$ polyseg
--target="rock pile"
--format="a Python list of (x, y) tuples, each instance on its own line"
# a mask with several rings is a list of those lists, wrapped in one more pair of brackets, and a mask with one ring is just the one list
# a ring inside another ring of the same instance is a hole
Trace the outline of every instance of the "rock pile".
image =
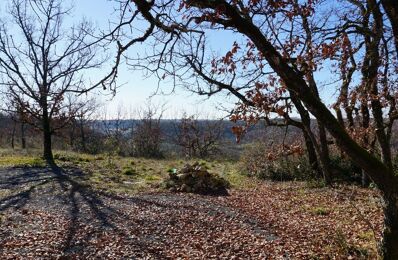
[(191, 165), (187, 164), (180, 170), (175, 172), (171, 171), (169, 174), (169, 178), (165, 181), (166, 188), (172, 191), (186, 192), (190, 193), (209, 194), (221, 194), (225, 195), (228, 194), (229, 183), (224, 179), (215, 174), (210, 173), (203, 167), (197, 162)]

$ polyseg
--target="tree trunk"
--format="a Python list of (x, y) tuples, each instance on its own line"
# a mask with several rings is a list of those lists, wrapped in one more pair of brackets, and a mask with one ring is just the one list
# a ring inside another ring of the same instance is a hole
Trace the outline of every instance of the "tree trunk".
[[(362, 117), (362, 122), (361, 122), (363, 129), (367, 129), (366, 130), (370, 127), (370, 115), (369, 110), (367, 105), (363, 100), (361, 106), (360, 110)], [(370, 181), (368, 176), (366, 173), (366, 171), (362, 170), (361, 179), (361, 185), (364, 187), (368, 187)], [(370, 150), (374, 155), (373, 149), (370, 149), (370, 146), (369, 137), (367, 133), (365, 133), (363, 137), (363, 145), (368, 151)]]
[(361, 183), (362, 187), (367, 188), (365, 187), (369, 187), (370, 181), (369, 177), (368, 176), (365, 171), (362, 170), (361, 179)]
[(13, 150), (15, 146), (15, 136), (16, 128), (16, 124), (14, 121), (13, 126), (11, 140), (11, 146)]
[[(392, 194), (391, 191), (396, 191), (398, 186), (398, 178), (390, 168), (358, 144), (346, 131), (331, 112), (309, 88), (307, 83), (299, 72), (295, 71), (282, 56), (271, 42), (263, 33), (260, 28), (255, 25), (251, 19), (246, 19), (233, 4), (230, 4), (225, 1), (190, 1), (191, 6), (203, 9), (209, 8), (213, 10), (220, 8), (220, 2), (222, 2), (223, 14), (228, 20), (228, 26), (234, 28), (239, 32), (248, 37), (262, 54), (267, 61), (269, 65), (278, 75), (283, 81), (290, 92), (296, 93), (299, 99), (317, 120), (323, 123), (325, 127), (335, 139), (337, 144), (353, 161), (357, 165), (364, 169), (384, 194)], [(395, 197), (388, 196), (386, 200), (385, 218), (386, 231), (383, 246), (383, 251), (385, 259), (398, 259), (398, 216), (397, 193)], [(139, 9), (147, 19), (154, 19), (149, 11), (151, 7), (147, 1), (134, 1)]]
[(395, 0), (382, 0), (381, 2), (386, 13), (391, 23), (391, 25), (393, 32), (396, 50), (398, 55), (398, 2)]
[(72, 126), (72, 129), (69, 130), (69, 145), (72, 150), (74, 146), (75, 135), (74, 137), (74, 130)]
[(21, 123), (21, 141), (22, 149), (26, 149), (26, 145), (25, 130), (25, 125), (22, 121)]
[(290, 92), (291, 97), (292, 101), (296, 107), (300, 115), (303, 126), (303, 130), (307, 133), (308, 137), (310, 140), (314, 149), (318, 164), (318, 172), (320, 172), (320, 175), (323, 176), (326, 186), (331, 184), (329, 161), (329, 153), (324, 151), (325, 147), (321, 148), (322, 145), (326, 145), (326, 150), (327, 148), (326, 133), (323, 126), (323, 135), (325, 144), (319, 145), (317, 140), (311, 129), (311, 121), (310, 116), (307, 110), (303, 106), (301, 102), (298, 98), (294, 92)]
[(384, 196), (385, 205), (384, 210), (384, 226), (383, 239), (381, 245), (381, 251), (383, 259), (389, 260), (393, 260), (398, 259), (398, 194)]
[(330, 163), (329, 146), (328, 148), (327, 136), (325, 128), (322, 123), (318, 120), (319, 136), (320, 140), (320, 158), (322, 162), (323, 169), (321, 170), (323, 171), (325, 184), (330, 185), (331, 185), (332, 181), (332, 177)]
[(54, 164), (54, 160), (52, 150), (52, 133), (50, 125), (50, 121), (48, 115), (47, 109), (44, 109), (43, 114), (42, 122), (43, 126), (43, 156), (46, 161), (50, 164)]
[(80, 119), (80, 127), (81, 137), (81, 141), (82, 151), (85, 152), (87, 151), (86, 146), (86, 138), (84, 128), (84, 124), (83, 119)]
[(302, 130), (306, 146), (307, 153), (309, 162), (311, 166), (311, 168), (315, 174), (315, 177), (321, 177), (322, 175), (322, 173), (320, 171), (318, 163), (315, 149), (310, 137), (309, 137), (308, 133), (304, 130)]

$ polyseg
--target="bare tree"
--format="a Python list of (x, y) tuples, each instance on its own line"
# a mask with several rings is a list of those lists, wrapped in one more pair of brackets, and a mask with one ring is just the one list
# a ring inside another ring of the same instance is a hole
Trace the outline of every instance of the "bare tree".
[(106, 141), (106, 150), (111, 153), (115, 153), (121, 155), (126, 155), (126, 149), (121, 149), (126, 147), (125, 144), (128, 141), (126, 136), (130, 128), (130, 126), (127, 122), (126, 112), (123, 105), (119, 105), (117, 109), (116, 114), (112, 116), (109, 112), (105, 106), (101, 116), (100, 123), (100, 130), (104, 133)]
[[(52, 135), (58, 130), (67, 125), (72, 117), (66, 111), (64, 99), (65, 94), (81, 93), (87, 90), (83, 73), (99, 67), (103, 62), (97, 52), (97, 44), (89, 43), (90, 35), (93, 31), (89, 23), (85, 21), (67, 30), (63, 25), (63, 20), (71, 14), (71, 8), (64, 8), (61, 0), (45, 0), (41, 1), (27, 0), (11, 0), (10, 7), (10, 21), (3, 21), (0, 30), (0, 62), (1, 84), (7, 96), (16, 102), (23, 112), (30, 115), (30, 123), (43, 132), (43, 156), (48, 162), (53, 163), (52, 144)], [(15, 26), (11, 27), (12, 22)]]
[(28, 129), (27, 123), (28, 121), (29, 115), (26, 114), (20, 104), (13, 99), (7, 99), (5, 100), (4, 101), (3, 108), (1, 109), (12, 121), (12, 129), (13, 127), (11, 138), (11, 143), (12, 148), (14, 148), (15, 140), (15, 135), (19, 134), (21, 147), (22, 149), (26, 149), (26, 133)]
[(165, 110), (164, 106), (155, 106), (149, 101), (143, 109), (139, 113), (139, 120), (134, 127), (132, 132), (133, 154), (135, 156), (154, 158), (160, 158), (164, 156), (162, 151), (161, 146), (163, 139), (163, 133), (161, 127), (161, 121)]
[(198, 117), (194, 115), (190, 116), (184, 113), (183, 117), (174, 123), (174, 131), (173, 140), (175, 144), (181, 147), (185, 156), (190, 158), (194, 157), (205, 158), (211, 155), (213, 155), (219, 150), (219, 146), (222, 138), (223, 130), (223, 120), (207, 120), (209, 119), (202, 120), (198, 119)]
[(86, 98), (79, 97), (79, 98), (74, 95), (69, 95), (66, 97), (67, 101), (67, 107), (68, 115), (71, 119), (67, 128), (68, 133), (69, 137), (69, 145), (73, 148), (75, 148), (83, 152), (87, 152), (87, 135), (92, 132), (89, 124), (93, 116), (97, 111), (98, 107), (100, 106), (94, 97)]

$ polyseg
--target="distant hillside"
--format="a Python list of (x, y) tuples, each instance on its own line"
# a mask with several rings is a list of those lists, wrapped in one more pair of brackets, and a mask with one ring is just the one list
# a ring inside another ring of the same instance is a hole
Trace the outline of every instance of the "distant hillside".
[[(264, 122), (260, 122), (254, 126), (250, 127), (242, 140), (243, 143), (251, 142), (254, 140), (258, 140), (259, 137), (268, 139), (271, 137), (275, 138), (276, 137), (282, 138), (286, 131), (286, 128), (284, 127), (265, 126)], [(120, 128), (127, 133), (133, 128), (137, 126), (140, 122), (140, 120), (97, 120), (92, 122), (92, 127), (97, 130), (104, 132), (105, 128), (112, 129)], [(234, 123), (230, 121), (225, 120), (221, 122), (222, 126), (222, 135), (224, 139), (231, 141), (236, 141), (236, 136), (232, 132), (232, 127), (238, 125), (242, 125), (242, 123), (238, 124)], [(175, 125), (180, 120), (162, 119), (160, 125), (161, 123), (161, 128), (165, 136), (173, 136), (175, 133)], [(206, 127), (207, 123), (216, 120), (198, 120), (199, 127)], [(299, 131), (297, 128), (290, 126), (288, 129), (288, 135), (299, 133)]]

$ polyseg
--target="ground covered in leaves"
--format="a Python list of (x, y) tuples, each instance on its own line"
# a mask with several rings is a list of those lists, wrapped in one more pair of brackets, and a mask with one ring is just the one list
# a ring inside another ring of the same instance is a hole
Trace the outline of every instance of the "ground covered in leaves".
[(92, 188), (85, 179), (85, 174), (78, 169), (68, 168), (5, 168), (0, 170), (0, 259), (54, 258), (79, 259), (93, 258), (116, 259), (123, 258), (146, 259), (212, 259), (326, 259), (374, 259), (376, 255), (376, 241), (380, 239), (382, 224), (382, 214), (380, 208), (380, 199), (376, 191), (352, 186), (341, 186), (334, 188), (312, 188), (302, 182), (276, 183), (266, 182), (258, 184), (254, 188), (232, 189), (229, 196), (210, 196), (165, 192), (156, 192), (132, 194), (108, 192)]

